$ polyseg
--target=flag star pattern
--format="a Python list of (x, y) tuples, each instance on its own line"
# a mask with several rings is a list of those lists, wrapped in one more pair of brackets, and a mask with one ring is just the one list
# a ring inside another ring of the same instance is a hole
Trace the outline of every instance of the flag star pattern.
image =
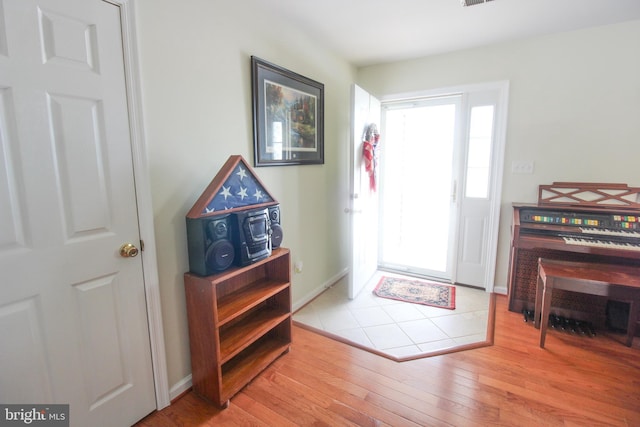
[(214, 212), (249, 206), (256, 204), (269, 203), (274, 201), (253, 174), (248, 172), (243, 163), (239, 162), (215, 195), (206, 206), (201, 214), (210, 214)]

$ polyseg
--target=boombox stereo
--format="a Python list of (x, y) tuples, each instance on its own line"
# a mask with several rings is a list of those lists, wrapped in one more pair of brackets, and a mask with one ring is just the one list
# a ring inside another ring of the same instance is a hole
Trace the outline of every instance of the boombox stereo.
[(244, 266), (268, 257), (273, 249), (280, 247), (283, 237), (279, 205), (274, 205), (266, 208), (248, 209), (228, 214), (197, 218), (186, 218), (188, 247), (189, 269), (191, 273), (206, 276), (217, 273), (225, 270), (233, 265)]
[(271, 255), (270, 234), (270, 222), (268, 216), (268, 211), (265, 207), (261, 209), (245, 210), (233, 214), (234, 235), (233, 242), (235, 248), (236, 262), (239, 266), (244, 266), (265, 258)]
[(233, 223), (231, 214), (221, 216), (217, 216), (209, 218), (186, 219), (187, 225), (188, 252), (189, 260), (189, 268), (191, 272), (200, 275), (205, 276), (225, 270), (233, 264), (235, 256), (235, 251), (232, 243), (233, 239)]

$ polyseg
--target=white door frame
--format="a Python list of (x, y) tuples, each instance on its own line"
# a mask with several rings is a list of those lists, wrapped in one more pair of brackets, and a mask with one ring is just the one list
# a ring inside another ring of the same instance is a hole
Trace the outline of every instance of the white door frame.
[[(494, 291), (495, 273), (499, 227), (499, 221), (504, 165), (504, 154), (506, 143), (506, 133), (509, 81), (498, 81), (475, 84), (464, 85), (428, 90), (401, 93), (382, 96), (379, 101), (383, 102), (407, 100), (419, 98), (445, 96), (463, 93), (490, 90), (500, 90), (499, 100), (501, 107), (497, 113), (496, 121), (505, 124), (496, 128), (495, 142), (491, 165), (492, 169), (490, 191), (494, 196), (491, 202), (490, 217), (487, 232), (489, 239), (487, 246), (488, 256), (484, 277), (486, 292), (492, 293)], [(458, 230), (456, 230), (455, 247), (455, 254), (459, 250), (458, 243)], [(455, 267), (452, 271), (452, 283), (456, 278)], [(459, 220), (460, 206), (458, 202), (456, 216)], [(461, 188), (460, 181), (458, 183), (458, 192)]]
[(134, 9), (133, 0), (103, 0), (118, 6), (121, 12), (122, 41), (123, 45), (126, 87), (132, 150), (132, 158), (135, 181), (140, 237), (144, 244), (144, 249), (141, 253), (151, 350), (157, 410), (162, 409), (170, 404), (170, 399), (163, 328), (161, 310), (159, 283), (153, 215), (146, 149), (143, 126), (139, 77), (139, 71), (136, 41)]

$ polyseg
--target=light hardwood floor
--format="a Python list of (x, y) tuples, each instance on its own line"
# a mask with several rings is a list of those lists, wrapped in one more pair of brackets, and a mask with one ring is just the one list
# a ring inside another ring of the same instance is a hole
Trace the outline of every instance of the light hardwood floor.
[(497, 296), (494, 346), (399, 363), (327, 338), (295, 326), (291, 352), (280, 358), (232, 399), (228, 409), (220, 410), (189, 392), (165, 409), (142, 420), (137, 426), (254, 426), (336, 426), (347, 425), (370, 426), (483, 426), (494, 425), (517, 426), (640, 426), (640, 338), (636, 338), (632, 349), (623, 345), (624, 336), (600, 333), (593, 339), (551, 330), (547, 335), (544, 350), (538, 347), (539, 332), (524, 321), (520, 314), (508, 312), (506, 296)]

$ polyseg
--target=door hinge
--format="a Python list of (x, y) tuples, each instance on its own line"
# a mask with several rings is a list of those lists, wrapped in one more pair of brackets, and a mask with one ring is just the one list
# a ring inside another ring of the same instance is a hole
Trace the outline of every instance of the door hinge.
[(454, 180), (453, 182), (451, 198), (451, 202), (455, 204), (457, 201), (457, 180)]

